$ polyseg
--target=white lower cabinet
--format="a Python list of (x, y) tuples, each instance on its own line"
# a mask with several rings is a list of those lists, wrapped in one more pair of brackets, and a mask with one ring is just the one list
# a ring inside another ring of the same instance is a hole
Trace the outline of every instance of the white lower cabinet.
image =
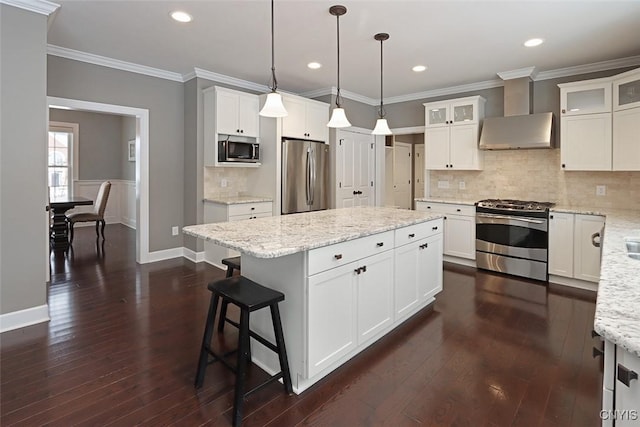
[(353, 268), (356, 275), (357, 305), (357, 326), (358, 344), (364, 343), (371, 339), (390, 326), (393, 321), (394, 259), (393, 251), (388, 251), (362, 260)]
[(476, 229), (475, 216), (475, 206), (471, 205), (467, 205), (444, 203), (439, 203), (420, 201), (415, 201), (416, 210), (445, 214), (444, 223), (444, 237), (443, 254), (449, 256), (459, 258), (467, 259), (475, 261), (475, 249), (476, 241), (475, 233)]
[(549, 234), (548, 271), (552, 282), (556, 281), (553, 275), (588, 282), (598, 283), (600, 277), (601, 237), (605, 222), (605, 218), (597, 215), (589, 215), (558, 212), (550, 212), (549, 219)]
[(604, 344), (603, 396), (601, 417), (603, 427), (640, 427), (640, 357), (605, 339)]

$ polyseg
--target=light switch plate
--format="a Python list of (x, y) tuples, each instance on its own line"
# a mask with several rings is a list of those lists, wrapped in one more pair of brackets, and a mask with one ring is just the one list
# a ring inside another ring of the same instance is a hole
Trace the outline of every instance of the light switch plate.
[(604, 185), (597, 185), (596, 188), (596, 195), (599, 196), (605, 196), (606, 194), (606, 186)]
[(466, 186), (465, 181), (459, 181), (459, 189), (462, 190), (466, 189)]
[(173, 236), (177, 236), (179, 233), (179, 231), (178, 226), (173, 226), (172, 229), (172, 234)]
[(222, 179), (221, 182), (221, 187), (227, 187), (228, 183), (227, 179)]
[(438, 181), (438, 188), (443, 189), (448, 189), (449, 187), (449, 181)]

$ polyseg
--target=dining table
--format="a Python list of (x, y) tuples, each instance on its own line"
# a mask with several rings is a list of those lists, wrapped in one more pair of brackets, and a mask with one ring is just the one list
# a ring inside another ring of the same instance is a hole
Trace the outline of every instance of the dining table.
[(64, 250), (69, 248), (69, 232), (66, 214), (67, 211), (78, 206), (89, 205), (93, 205), (93, 200), (82, 196), (67, 196), (63, 197), (52, 197), (47, 208), (53, 213), (53, 221), (50, 230), (50, 244), (52, 249), (57, 250)]

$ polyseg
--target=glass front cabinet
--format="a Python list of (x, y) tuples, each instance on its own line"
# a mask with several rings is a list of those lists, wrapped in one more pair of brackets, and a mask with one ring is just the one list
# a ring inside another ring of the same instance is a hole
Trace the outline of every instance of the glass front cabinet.
[(612, 89), (612, 83), (610, 78), (606, 78), (559, 85), (561, 89), (561, 117), (569, 116), (611, 112), (612, 99), (611, 95)]
[(614, 111), (617, 111), (631, 108), (640, 107), (640, 69), (637, 69), (618, 75), (613, 82), (613, 107)]
[(471, 97), (455, 101), (450, 100), (441, 102), (429, 103), (426, 113), (426, 121), (425, 126), (432, 127), (477, 123), (479, 119), (478, 102), (478, 97)]

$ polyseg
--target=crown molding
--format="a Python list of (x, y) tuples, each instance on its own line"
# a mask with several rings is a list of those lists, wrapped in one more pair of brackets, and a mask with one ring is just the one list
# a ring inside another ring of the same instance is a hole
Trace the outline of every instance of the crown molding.
[(503, 80), (509, 80), (518, 78), (527, 77), (534, 79), (536, 73), (536, 69), (535, 65), (530, 67), (527, 67), (514, 70), (499, 72), (496, 74)]
[(504, 82), (499, 79), (495, 79), (486, 81), (443, 88), (425, 91), (412, 94), (398, 96), (385, 99), (385, 104), (389, 104), (412, 101), (419, 100), (448, 95), (457, 94), (487, 89), (504, 86)]
[(563, 68), (559, 69), (540, 72), (536, 75), (535, 81), (551, 79), (603, 71), (614, 69), (640, 65), (640, 55), (636, 56), (612, 60), (605, 61), (577, 66)]
[[(346, 90), (341, 89), (341, 93), (342, 97), (348, 99), (356, 101), (365, 104), (373, 106), (378, 105), (379, 100), (372, 98), (353, 92)], [(316, 98), (321, 96), (332, 95), (337, 95), (337, 87), (329, 87), (301, 93), (300, 96), (311, 98)]]
[(5, 4), (33, 12), (48, 16), (57, 10), (60, 6), (58, 4), (44, 0), (0, 0), (0, 3)]
[(48, 44), (47, 49), (47, 53), (51, 55), (65, 58), (116, 69), (150, 76), (178, 82), (183, 82), (182, 74), (159, 69), (106, 57)]
[(183, 75), (183, 81), (187, 81), (195, 77), (202, 78), (220, 83), (227, 84), (236, 87), (259, 92), (268, 92), (271, 90), (268, 86), (237, 78), (221, 74), (198, 68), (194, 68), (194, 72)]
[(323, 88), (311, 91), (304, 92), (299, 94), (301, 96), (309, 98), (316, 98), (321, 96), (332, 95), (337, 95), (337, 89), (334, 87), (330, 87), (328, 88)]

